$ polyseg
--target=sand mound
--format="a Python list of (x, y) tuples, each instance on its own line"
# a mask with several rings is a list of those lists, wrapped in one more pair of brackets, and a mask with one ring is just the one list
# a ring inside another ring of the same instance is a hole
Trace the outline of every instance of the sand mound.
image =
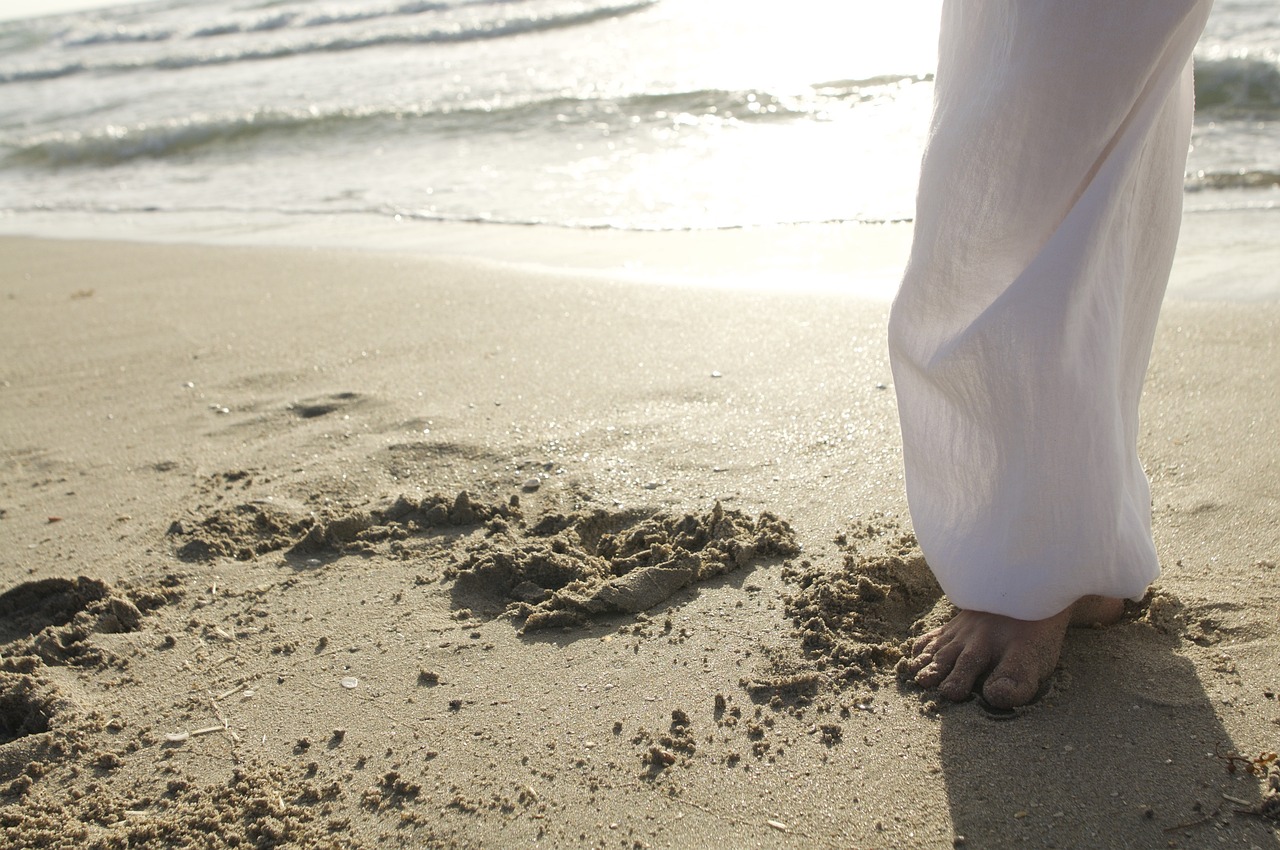
[(515, 497), (507, 504), (487, 504), (474, 501), (465, 490), (452, 497), (434, 495), (418, 500), (403, 496), (387, 507), (367, 511), (360, 509), (301, 514), (268, 503), (256, 502), (221, 508), (193, 524), (177, 520), (170, 526), (169, 534), (181, 541), (175, 553), (184, 561), (206, 561), (221, 557), (247, 560), (282, 549), (293, 555), (329, 553), (371, 553), (378, 543), (399, 540), (433, 529), (463, 527), (489, 522), (519, 519), (519, 499)]
[(925, 621), (939, 619), (943, 612), (934, 613), (937, 607), (946, 606), (940, 590), (912, 537), (891, 526), (870, 526), (859, 535), (865, 553), (844, 534), (839, 540), (847, 551), (838, 568), (804, 562), (783, 574), (796, 583), (797, 591), (785, 597), (786, 610), (799, 630), (803, 649), (817, 671), (834, 683), (858, 679), (892, 668), (903, 656), (910, 638), (924, 629)]
[(306, 535), (290, 548), (292, 554), (305, 554), (329, 551), (339, 553), (356, 552), (371, 553), (379, 543), (406, 539), (410, 535), (439, 529), (462, 528), (490, 522), (496, 529), (505, 528), (507, 521), (517, 520), (521, 517), (518, 497), (512, 497), (507, 504), (490, 504), (474, 501), (465, 490), (452, 497), (436, 495), (417, 500), (401, 496), (389, 507), (368, 512), (358, 511), (321, 519), (311, 526)]
[[(0, 660), (0, 782), (10, 782), (16, 779), (29, 764), (57, 753), (58, 747), (53, 731), (69, 714), (70, 704), (57, 690), (33, 674), (39, 669), (39, 662), (33, 657)], [(8, 792), (0, 791), (0, 797)]]
[(119, 593), (100, 580), (82, 577), (74, 579), (54, 578), (20, 584), (0, 594), (0, 782), (11, 783), (0, 788), (0, 796), (20, 794), (37, 777), (44, 759), (64, 756), (75, 713), (73, 703), (42, 675), (45, 666), (68, 666), (98, 670), (125, 664), (91, 639), (96, 635), (139, 631), (144, 613), (167, 602), (168, 596), (162, 588)]
[[(184, 560), (206, 561), (221, 557), (249, 560), (271, 552), (284, 552), (287, 557), (309, 558), (319, 555), (379, 554), (406, 561), (425, 556), (422, 547), (405, 544), (412, 537), (440, 538), (445, 531), (456, 561), (443, 575), (456, 581), (453, 600), (458, 609), (482, 608), (522, 620), (524, 631), (583, 624), (596, 615), (636, 613), (654, 607), (684, 587), (732, 571), (762, 558), (795, 556), (799, 551), (791, 527), (766, 511), (756, 519), (718, 504), (704, 514), (675, 514), (598, 510), (570, 514), (548, 513), (531, 524), (525, 521), (517, 495), (498, 503), (476, 501), (465, 490), (452, 497), (433, 495), (420, 500), (402, 496), (386, 507), (301, 514), (261, 501), (220, 508), (194, 524), (174, 522), (169, 534), (180, 539), (176, 554)], [(463, 540), (477, 525), (485, 527), (482, 539)]]
[[(153, 800), (145, 786), (135, 789), (132, 796), (98, 795), (60, 800), (47, 797), (27, 798), (9, 833), (27, 847), (146, 847), (175, 846), (223, 847), (302, 847), (339, 848), (353, 845), (344, 834), (349, 823), (332, 812), (338, 791), (309, 778), (303, 770), (250, 764), (234, 769), (230, 782), (198, 784), (179, 779), (171, 780), (163, 796)], [(151, 807), (144, 815), (129, 816), (128, 800), (136, 806)]]
[(524, 623), (525, 632), (551, 627), (581, 625), (595, 615), (638, 613), (657, 605), (685, 586), (735, 570), (761, 558), (793, 556), (799, 552), (792, 529), (767, 511), (756, 518), (716, 505), (704, 514), (642, 516), (634, 512), (595, 511), (567, 516), (556, 514), (544, 517), (525, 533), (494, 536), (471, 550), (466, 560), (445, 575), (456, 578), (455, 597), (460, 607), (477, 597), (507, 604), (507, 612)]
[(190, 529), (181, 521), (173, 523), (169, 530), (169, 535), (185, 540), (176, 550), (177, 557), (185, 561), (204, 561), (225, 557), (246, 560), (291, 546), (316, 523), (313, 517), (297, 517), (272, 505), (253, 503), (224, 508), (215, 512)]
[[(175, 598), (177, 592), (167, 586), (119, 592), (97, 579), (82, 577), (74, 579), (54, 578), (20, 584), (0, 594), (0, 781), (28, 784), (33, 778), (18, 775), (48, 755), (60, 756), (65, 748), (69, 720), (75, 705), (41, 675), (45, 666), (71, 666), (92, 671), (122, 666), (127, 663), (93, 641), (94, 635), (132, 632), (140, 630), (144, 614)], [(21, 788), (0, 789), (0, 795), (21, 792)]]
[[(89, 638), (94, 634), (106, 634), (136, 631), (140, 626), (142, 612), (134, 601), (113, 591), (101, 581), (80, 576), (76, 579), (50, 579), (18, 585), (0, 596), (0, 656), (11, 657), (33, 655), (50, 665), (102, 666), (110, 661), (108, 655), (90, 643)], [(144, 605), (164, 604), (147, 594), (142, 597)]]
[(76, 579), (54, 578), (17, 585), (0, 595), (0, 644), (7, 644), (24, 637), (36, 634), (48, 627), (65, 625), (85, 609), (109, 596), (110, 590), (103, 582), (83, 577)]
[(1171, 638), (1183, 640), (1205, 647), (1214, 646), (1229, 640), (1236, 641), (1252, 639), (1265, 632), (1265, 627), (1245, 615), (1245, 606), (1226, 600), (1201, 601), (1189, 604), (1166, 589), (1156, 586), (1149, 589), (1139, 602), (1126, 602), (1125, 619), (1142, 623)]
[(1186, 606), (1177, 596), (1159, 588), (1153, 587), (1148, 589), (1143, 598), (1138, 602), (1128, 601), (1125, 607), (1124, 619), (1145, 623), (1162, 634), (1175, 637), (1183, 637), (1188, 631), (1188, 614)]

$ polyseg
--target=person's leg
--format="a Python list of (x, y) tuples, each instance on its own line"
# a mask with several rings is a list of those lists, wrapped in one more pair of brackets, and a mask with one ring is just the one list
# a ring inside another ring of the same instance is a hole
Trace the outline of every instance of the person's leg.
[(1067, 625), (1074, 620), (1109, 622), (1118, 617), (1122, 598), (1140, 596), (1159, 570), (1151, 534), (1148, 484), (1136, 454), (1138, 400), (1177, 236), (1191, 112), (1190, 57), (1212, 0), (1152, 0), (996, 3), (949, 0), (945, 6), (933, 127), (922, 170), (912, 255), (890, 319), (890, 348), (902, 428), (907, 492), (914, 527), (926, 559), (961, 616), (917, 643), (910, 671), (949, 698), (961, 698), (985, 675), (985, 697), (998, 706), (1027, 702), (1055, 665)]

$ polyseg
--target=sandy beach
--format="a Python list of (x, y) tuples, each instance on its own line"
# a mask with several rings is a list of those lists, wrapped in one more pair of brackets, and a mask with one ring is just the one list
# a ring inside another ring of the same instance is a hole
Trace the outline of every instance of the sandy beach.
[[(1142, 454), (1151, 480), (1162, 579), (1118, 627), (1072, 631), (1060, 668), (1037, 703), (1011, 714), (971, 702), (942, 705), (894, 673), (904, 642), (947, 611), (910, 535), (884, 329), (889, 304), (860, 287), (734, 288), (717, 284), (695, 234), (654, 235), (626, 271), (549, 252), (538, 266), (483, 260), (483, 245), (449, 252), (0, 238), (0, 827), (4, 847), (1011, 847), (1278, 847), (1276, 778), (1262, 755), (1280, 749), (1280, 300), (1244, 300), (1233, 287), (1272, 275), (1280, 258), (1266, 213), (1189, 229), (1158, 335), (1143, 408)], [(899, 225), (887, 254), (865, 262), (865, 282), (880, 278), (906, 243)], [(741, 254), (753, 234), (721, 236), (716, 251)], [(689, 263), (670, 260), (681, 238)]]

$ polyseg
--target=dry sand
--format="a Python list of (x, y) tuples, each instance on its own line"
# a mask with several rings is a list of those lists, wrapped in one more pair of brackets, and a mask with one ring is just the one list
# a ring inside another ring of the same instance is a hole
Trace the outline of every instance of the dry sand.
[(1074, 631), (1047, 694), (1016, 714), (937, 702), (894, 676), (901, 646), (920, 623), (946, 615), (905, 519), (882, 303), (841, 296), (647, 285), (392, 253), (0, 239), (0, 827), (5, 847), (269, 846), (556, 847), (1280, 847), (1275, 822), (1250, 811), (1276, 802), (1250, 760), (1279, 747), (1280, 304), (1167, 304), (1144, 404), (1143, 452), (1152, 478), (1157, 539), (1166, 570), (1154, 595), (1108, 631)]

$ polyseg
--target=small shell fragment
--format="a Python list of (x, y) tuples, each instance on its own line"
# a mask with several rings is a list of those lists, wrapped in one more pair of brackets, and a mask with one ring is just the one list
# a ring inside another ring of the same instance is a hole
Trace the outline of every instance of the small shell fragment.
[(784, 832), (788, 831), (788, 827), (785, 823), (775, 820), (766, 820), (767, 825), (776, 830)]
[(183, 730), (185, 731), (170, 732), (165, 735), (165, 740), (170, 743), (180, 743), (190, 739), (190, 732)]
[(340, 683), (343, 688), (348, 689), (354, 689), (358, 687), (359, 681), (357, 677), (344, 677)]

